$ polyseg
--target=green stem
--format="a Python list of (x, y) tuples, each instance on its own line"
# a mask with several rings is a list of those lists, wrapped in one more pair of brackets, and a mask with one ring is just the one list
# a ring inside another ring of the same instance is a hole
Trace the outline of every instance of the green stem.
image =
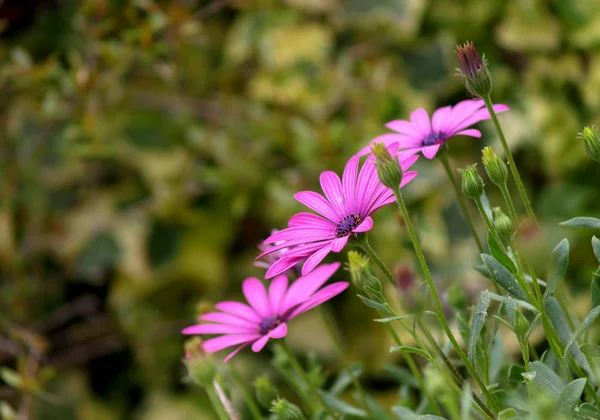
[(360, 247), (367, 255), (370, 259), (374, 261), (390, 282), (396, 289), (397, 283), (393, 275), (376, 253), (369, 243), (367, 234), (365, 233), (359, 237), (358, 243)]
[(478, 209), (488, 228), (488, 230), (492, 235), (500, 247), (504, 249), (504, 245), (497, 233), (495, 227), (485, 211), (482, 203), (481, 198), (474, 199), (474, 200)]
[(231, 372), (232, 376), (236, 382), (240, 389), (248, 407), (252, 416), (253, 420), (262, 420), (263, 418), (261, 410), (256, 402), (253, 397), (252, 394), (247, 386), (245, 381), (239, 373), (234, 364), (230, 363)]
[(536, 223), (537, 221), (531, 205), (526, 193), (524, 186), (510, 150), (503, 132), (498, 120), (492, 104), (491, 97), (488, 96), (483, 98), (485, 105), (488, 110), (496, 130), (501, 141), (504, 152), (508, 161), (508, 165), (510, 169), (518, 189), (521, 199), (523, 202), (528, 217)]
[(324, 408), (328, 415), (333, 419), (337, 419), (338, 417), (325, 402), (323, 398), (304, 370), (285, 340), (281, 340), (283, 348), (289, 360), (293, 367), (307, 385), (320, 405)]
[(213, 386), (207, 386), (206, 389), (208, 395), (212, 405), (219, 419), (220, 420), (230, 420), (230, 416), (228, 415), (221, 402)]
[(442, 153), (440, 153), (440, 160), (451, 183), (455, 192), (458, 202), (464, 217), (468, 224), (475, 240), (480, 253), (484, 253), (484, 249), (481, 241), (477, 233), (469, 210), (464, 196), (460, 190), (459, 186), (452, 172), (447, 155), (446, 151), (442, 149)]
[(492, 406), (494, 410), (499, 411), (493, 396), (486, 387), (473, 365), (470, 362), (455, 338), (445, 318), (440, 300), (434, 283), (419, 242), (415, 232), (400, 190), (397, 187), (394, 191), (398, 205), (400, 209), (420, 264), (433, 298), (436, 311), (443, 328), (447, 336), (455, 350), (467, 369), (478, 385), (488, 401)]

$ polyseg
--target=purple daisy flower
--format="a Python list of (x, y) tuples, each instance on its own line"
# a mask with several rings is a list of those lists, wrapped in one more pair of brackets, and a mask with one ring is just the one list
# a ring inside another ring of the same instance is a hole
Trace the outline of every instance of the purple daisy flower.
[(208, 354), (235, 346), (239, 346), (224, 359), (225, 363), (241, 350), (249, 345), (255, 353), (262, 350), (271, 337), (275, 339), (286, 337), (287, 331), (287, 322), (299, 315), (321, 304), (339, 294), (348, 287), (348, 282), (336, 282), (322, 288), (320, 287), (339, 269), (339, 263), (321, 265), (308, 275), (298, 279), (288, 289), (288, 278), (284, 275), (277, 276), (271, 283), (267, 292), (262, 282), (255, 278), (248, 278), (243, 282), (242, 289), (248, 304), (232, 301), (224, 301), (215, 305), (218, 311), (201, 315), (198, 319), (209, 322), (188, 327), (183, 330), (182, 334), (208, 334), (221, 336), (203, 341), (202, 347)]
[[(340, 252), (345, 246), (352, 235), (370, 230), (373, 225), (371, 214), (381, 207), (395, 201), (393, 192), (379, 182), (373, 155), (369, 156), (359, 171), (359, 156), (355, 155), (348, 161), (341, 180), (335, 172), (327, 171), (321, 173), (320, 181), (325, 197), (313, 191), (303, 191), (295, 194), (294, 198), (320, 215), (304, 212), (294, 215), (288, 222), (289, 227), (273, 234), (265, 240), (263, 244), (276, 244), (256, 258), (260, 258), (282, 249), (288, 248), (275, 263), (270, 266), (265, 277), (270, 278), (284, 272), (306, 258), (302, 268), (303, 276), (309, 273), (331, 252)], [(418, 158), (415, 151), (409, 151), (398, 154), (398, 159), (403, 171), (411, 167)], [(417, 172), (405, 172), (400, 187), (404, 186), (416, 176)], [(398, 144), (387, 146), (391, 154), (395, 155), (398, 150)]]
[[(412, 150), (416, 153), (421, 152), (426, 158), (431, 159), (436, 155), (442, 144), (452, 137), (460, 135), (481, 138), (481, 133), (478, 129), (467, 128), (478, 122), (490, 118), (490, 114), (486, 108), (483, 100), (477, 99), (463, 100), (454, 106), (448, 106), (440, 108), (434, 112), (431, 121), (425, 109), (420, 108), (412, 112), (410, 116), (410, 121), (402, 120), (395, 120), (387, 123), (386, 127), (401, 134), (390, 133), (382, 135), (372, 140), (371, 144), (375, 142), (383, 142), (386, 146), (393, 143), (399, 143), (399, 150)], [(492, 107), (496, 113), (503, 112), (509, 109), (508, 105), (499, 104)], [(359, 151), (359, 156), (370, 153), (370, 145)]]

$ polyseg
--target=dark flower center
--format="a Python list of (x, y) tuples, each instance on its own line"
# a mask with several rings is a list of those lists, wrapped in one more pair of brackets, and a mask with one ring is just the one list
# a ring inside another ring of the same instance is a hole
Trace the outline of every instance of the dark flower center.
[(352, 231), (356, 228), (361, 224), (363, 220), (361, 216), (357, 214), (353, 214), (345, 217), (342, 221), (337, 224), (335, 232), (335, 237), (340, 238), (346, 236), (352, 233)]
[(260, 332), (263, 336), (267, 334), (278, 326), (281, 322), (281, 317), (277, 315), (278, 316), (273, 316), (266, 318), (260, 322), (259, 326), (260, 330)]
[(445, 133), (443, 132), (432, 132), (422, 139), (422, 146), (430, 146), (438, 143), (445, 139)]

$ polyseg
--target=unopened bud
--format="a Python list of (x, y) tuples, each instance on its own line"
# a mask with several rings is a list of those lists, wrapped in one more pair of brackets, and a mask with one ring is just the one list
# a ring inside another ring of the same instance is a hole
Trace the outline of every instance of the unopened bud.
[(513, 324), (514, 332), (520, 337), (524, 337), (527, 332), (529, 329), (530, 325), (528, 320), (527, 319), (519, 309), (515, 313), (514, 326)]
[(462, 176), (462, 184), (461, 184), (463, 193), (470, 198), (477, 200), (481, 197), (484, 191), (484, 184), (482, 179), (479, 175), (476, 168), (476, 164), (469, 165), (464, 169), (458, 169), (458, 170)]
[(369, 260), (359, 252), (351, 249), (348, 253), (348, 265), (353, 283), (357, 288), (364, 291), (367, 286), (381, 293), (382, 287), (380, 282), (376, 277), (372, 275), (369, 266)]
[(196, 384), (203, 387), (211, 386), (216, 374), (216, 367), (211, 354), (205, 352), (202, 347), (202, 339), (195, 337), (186, 341), (184, 346), (186, 354), (186, 358), (184, 362), (187, 368), (190, 379)]
[(379, 179), (382, 184), (391, 189), (394, 190), (398, 189), (402, 181), (403, 173), (399, 162), (397, 158), (392, 156), (387, 149), (384, 144), (380, 142), (377, 142), (371, 146), (371, 150), (376, 159), (375, 162)]
[(582, 133), (579, 134), (579, 137), (583, 139), (586, 151), (591, 158), (596, 161), (600, 163), (600, 140), (596, 131), (594, 127), (585, 127)]
[(488, 146), (483, 149), (482, 154), (482, 158), (484, 167), (489, 177), (492, 182), (500, 187), (502, 187), (506, 185), (508, 177), (508, 170), (506, 165), (504, 162), (496, 153), (492, 148)]
[(273, 402), (277, 396), (277, 392), (270, 381), (266, 376), (261, 376), (256, 379), (254, 383), (254, 389), (256, 397), (259, 403), (265, 408), (270, 408)]
[(210, 312), (214, 312), (215, 308), (212, 302), (208, 301), (200, 301), (196, 306), (196, 314), (199, 316), (206, 314)]
[(456, 51), (460, 66), (460, 69), (457, 69), (464, 81), (467, 91), (476, 97), (482, 98), (488, 98), (491, 93), (492, 87), (492, 81), (485, 56), (480, 57), (472, 42), (467, 42), (456, 47)]
[(514, 233), (514, 225), (511, 219), (505, 214), (502, 211), (499, 207), (495, 207), (492, 211), (493, 215), (493, 222), (499, 237), (506, 244), (510, 244), (512, 241)]
[(270, 411), (275, 414), (276, 419), (281, 420), (304, 420), (305, 418), (298, 406), (289, 402), (283, 398), (279, 398), (275, 401), (273, 401)]

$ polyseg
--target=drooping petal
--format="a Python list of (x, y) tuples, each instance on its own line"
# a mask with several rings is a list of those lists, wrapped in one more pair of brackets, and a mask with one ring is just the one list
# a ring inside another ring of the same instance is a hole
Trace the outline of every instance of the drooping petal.
[(224, 359), (224, 363), (226, 363), (234, 356), (247, 346), (249, 344), (244, 344), (240, 346), (232, 352)]
[(331, 249), (332, 251), (337, 253), (341, 251), (344, 248), (348, 241), (349, 237), (349, 235), (346, 236), (334, 239), (331, 244)]
[(269, 341), (270, 337), (269, 335), (264, 335), (252, 344), (251, 348), (253, 352), (260, 352), (264, 347), (267, 343)]
[(320, 176), (320, 184), (327, 199), (338, 216), (338, 220), (342, 220), (346, 213), (341, 181), (338, 175), (331, 171), (323, 171)]
[(441, 143), (440, 143), (432, 145), (423, 147), (421, 150), (424, 156), (428, 159), (432, 159), (437, 153), (441, 145)]
[(456, 133), (456, 135), (470, 136), (472, 137), (481, 138), (481, 133), (479, 130), (475, 129), (467, 129)]
[(412, 155), (408, 156), (401, 154), (398, 155), (398, 159), (402, 170), (404, 172), (408, 170), (419, 158), (419, 155), (413, 154), (416, 153), (418, 149), (414, 150), (411, 150)]
[(278, 314), (286, 292), (288, 285), (288, 278), (284, 275), (279, 275), (270, 283), (268, 295), (271, 308), (271, 314)]
[(256, 278), (248, 278), (243, 282), (242, 287), (243, 294), (250, 305), (261, 317), (265, 318), (271, 316), (269, 301), (265, 288), (262, 282)]
[(359, 226), (354, 229), (353, 232), (358, 233), (360, 233), (368, 231), (372, 229), (373, 225), (373, 219), (370, 217), (366, 217)]
[(271, 338), (278, 339), (282, 338), (286, 336), (288, 331), (286, 323), (282, 323), (279, 325), (271, 331), (270, 330), (269, 335)]
[(229, 335), (225, 335), (208, 340), (203, 342), (202, 346), (204, 350), (209, 353), (213, 353), (232, 346), (244, 343), (248, 343), (253, 341), (259, 338), (261, 334), (233, 334)]
[(403, 178), (400, 187), (403, 187), (415, 178), (418, 174), (418, 172), (414, 171), (408, 171), (403, 174)]
[(283, 273), (291, 268), (300, 262), (305, 256), (290, 257), (286, 257), (282, 256), (276, 262), (271, 265), (265, 274), (265, 279), (269, 279)]
[(315, 293), (307, 300), (291, 312), (287, 319), (291, 319), (313, 308), (334, 297), (342, 292), (350, 285), (346, 282), (337, 282), (323, 288)]
[(248, 320), (252, 322), (260, 322), (261, 318), (251, 307), (245, 304), (239, 302), (233, 301), (224, 301), (216, 304), (215, 307), (219, 310)]
[(293, 307), (305, 301), (317, 290), (336, 272), (340, 265), (339, 263), (334, 263), (330, 264), (324, 264), (318, 267), (308, 274), (301, 277), (294, 282), (289, 288), (284, 299), (280, 312), (284, 313)]
[(324, 197), (317, 193), (312, 191), (302, 191), (294, 194), (294, 198), (311, 209), (320, 214), (334, 223), (336, 223), (340, 220), (338, 216), (331, 205)]
[(343, 173), (342, 180), (342, 189), (346, 204), (346, 210), (351, 214), (356, 214), (356, 187), (358, 171), (359, 159), (358, 155), (353, 155), (350, 159), (346, 165)]
[(230, 314), (223, 312), (211, 312), (198, 316), (199, 320), (220, 323), (225, 324), (245, 326), (251, 328), (256, 324), (256, 323), (240, 317)]
[(258, 333), (259, 329), (258, 324), (253, 327), (249, 327), (236, 325), (224, 324), (211, 324), (207, 323), (205, 324), (200, 324), (191, 326), (186, 328), (182, 330), (182, 333), (187, 335), (200, 334), (245, 334)]
[(431, 131), (431, 123), (428, 115), (425, 109), (419, 108), (411, 113), (410, 116), (411, 122), (414, 124), (421, 134), (428, 135)]
[(327, 245), (317, 251), (307, 258), (305, 262), (302, 267), (302, 275), (306, 275), (312, 271), (318, 264), (322, 262), (325, 257), (331, 252), (331, 242)]

